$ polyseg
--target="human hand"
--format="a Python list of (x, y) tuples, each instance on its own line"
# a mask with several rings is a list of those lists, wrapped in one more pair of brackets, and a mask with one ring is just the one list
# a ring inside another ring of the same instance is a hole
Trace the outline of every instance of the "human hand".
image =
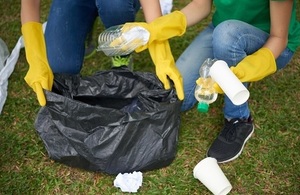
[(187, 24), (186, 18), (184, 14), (179, 11), (175, 11), (171, 13), (160, 17), (156, 19), (150, 23), (140, 22), (127, 23), (123, 26), (122, 31), (125, 32), (136, 26), (142, 27), (150, 32), (150, 37), (148, 42), (149, 43), (140, 47), (135, 50), (136, 52), (140, 52), (148, 48), (149, 45), (154, 41), (164, 41), (175, 36), (180, 36), (184, 34), (186, 30)]
[(262, 48), (260, 49), (254, 53), (246, 57), (239, 63), (235, 67), (233, 66), (230, 68), (233, 73), (239, 78), (241, 82), (249, 82), (258, 81), (273, 73), (277, 70), (275, 59), (270, 49), (266, 48)]
[(199, 85), (203, 86), (204, 88), (209, 87), (212, 85), (214, 92), (216, 92), (220, 94), (223, 94), (224, 92), (220, 86), (213, 80), (212, 79), (210, 80), (205, 80), (204, 78), (200, 77), (196, 80), (196, 84)]
[(46, 106), (46, 99), (44, 94), (43, 89), (47, 90), (51, 90), (53, 83), (53, 79), (54, 77), (49, 65), (46, 54), (46, 50), (43, 32), (42, 29), (42, 24), (35, 22), (28, 22), (22, 25), (22, 30), (23, 38), (25, 46), (26, 53), (26, 57), (29, 64), (29, 69), (24, 79), (29, 86), (33, 89), (37, 96), (38, 101), (41, 106)]
[(154, 41), (150, 44), (149, 45), (149, 52), (154, 63), (156, 67), (156, 74), (160, 80), (163, 84), (165, 89), (170, 89), (170, 83), (169, 79), (171, 79), (174, 83), (178, 98), (183, 101), (184, 97), (183, 84), (183, 80), (180, 73), (175, 65), (175, 62), (170, 49), (169, 43), (166, 39), (166, 41)]
[(52, 87), (53, 83), (53, 76), (52, 71), (42, 66), (36, 66), (33, 64), (31, 64), (25, 78), (26, 83), (31, 87), (36, 94), (37, 96), (38, 101), (41, 106), (45, 106), (46, 104), (46, 99), (44, 94), (43, 89), (48, 90), (50, 91)]

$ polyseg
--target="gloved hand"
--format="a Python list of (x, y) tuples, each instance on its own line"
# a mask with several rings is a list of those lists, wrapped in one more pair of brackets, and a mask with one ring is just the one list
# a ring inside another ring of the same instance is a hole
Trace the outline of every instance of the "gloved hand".
[(53, 74), (51, 70), (47, 59), (45, 42), (42, 28), (42, 24), (35, 22), (28, 22), (22, 25), (22, 31), (26, 54), (26, 58), (29, 64), (29, 69), (25, 77), (25, 80), (29, 86), (33, 89), (37, 96), (38, 101), (41, 106), (46, 106), (46, 99), (44, 94), (43, 89), (47, 90), (51, 90), (53, 83)]
[(221, 88), (217, 83), (214, 83), (213, 87), (215, 91), (219, 94), (224, 94), (224, 92)]
[(149, 52), (154, 63), (156, 67), (156, 74), (160, 80), (164, 85), (165, 90), (166, 89), (170, 89), (170, 85), (169, 78), (172, 80), (175, 86), (178, 98), (181, 100), (185, 99), (184, 98), (183, 85), (183, 81), (180, 73), (175, 65), (175, 62), (171, 52), (170, 46), (168, 40), (164, 40), (166, 41), (154, 41), (150, 44), (149, 45)]
[(186, 30), (187, 24), (186, 18), (184, 14), (179, 11), (175, 11), (171, 13), (160, 17), (156, 19), (150, 23), (141, 22), (127, 23), (123, 26), (122, 31), (125, 32), (131, 29), (131, 28), (139, 26), (144, 28), (150, 32), (150, 37), (148, 42), (149, 43), (145, 45), (140, 47), (135, 50), (136, 52), (140, 52), (144, 50), (154, 41), (164, 41), (176, 36), (180, 36), (184, 34)]
[(260, 49), (254, 53), (244, 58), (241, 62), (237, 64), (237, 66), (229, 68), (233, 71), (233, 72), (240, 80), (242, 82), (249, 82), (258, 81), (275, 72), (276, 72), (277, 68), (274, 56), (270, 49), (266, 48), (262, 48)]
[[(207, 81), (205, 83), (204, 78), (200, 77), (196, 80), (196, 84), (199, 85), (206, 86), (210, 86), (211, 84), (211, 83)], [(224, 92), (218, 84), (218, 82), (217, 84), (214, 80), (213, 87), (213, 88), (216, 93), (223, 94)]]
[[(275, 72), (276, 72), (277, 68), (276, 64), (275, 59), (271, 51), (267, 48), (262, 48), (260, 49), (254, 53), (246, 57), (239, 63), (235, 66), (230, 67), (231, 71), (238, 77), (241, 82), (251, 82), (258, 81)], [(223, 91), (217, 83), (215, 83), (214, 86), (215, 91), (221, 94), (224, 93)]]

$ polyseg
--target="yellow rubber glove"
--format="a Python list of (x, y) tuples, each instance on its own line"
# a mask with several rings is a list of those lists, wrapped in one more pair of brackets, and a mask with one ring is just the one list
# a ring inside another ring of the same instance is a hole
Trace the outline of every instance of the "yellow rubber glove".
[(166, 41), (154, 41), (150, 44), (149, 45), (149, 52), (154, 63), (156, 67), (156, 74), (160, 80), (164, 85), (165, 90), (166, 89), (170, 89), (170, 84), (169, 80), (170, 78), (173, 82), (175, 86), (178, 98), (178, 99), (183, 100), (184, 98), (183, 85), (183, 81), (180, 73), (175, 65), (175, 62), (171, 52), (170, 46), (168, 40), (164, 40)]
[(213, 86), (215, 91), (220, 94), (224, 94), (224, 92), (221, 88), (217, 83), (213, 83), (215, 84)]
[(233, 71), (233, 72), (240, 80), (242, 82), (249, 82), (258, 81), (275, 72), (276, 72), (277, 68), (274, 56), (270, 49), (266, 48), (262, 48), (260, 49), (254, 53), (244, 58), (241, 62), (237, 64), (237, 66), (229, 68)]
[(141, 22), (127, 23), (123, 26), (122, 31), (125, 32), (129, 30), (134, 27), (139, 26), (144, 28), (150, 32), (150, 37), (148, 42), (149, 43), (145, 45), (140, 47), (135, 50), (136, 52), (140, 52), (144, 50), (154, 41), (163, 41), (176, 36), (180, 36), (184, 34), (186, 30), (187, 24), (186, 18), (184, 14), (180, 11), (175, 11), (171, 13), (160, 17), (156, 19), (150, 23)]
[(26, 58), (29, 64), (29, 69), (25, 77), (25, 80), (29, 86), (33, 89), (37, 96), (38, 101), (41, 106), (46, 106), (46, 99), (44, 94), (43, 89), (47, 90), (51, 90), (53, 83), (53, 74), (51, 70), (47, 59), (45, 42), (42, 28), (42, 24), (37, 22), (28, 22), (22, 25), (22, 31), (25, 48), (26, 54)]
[[(258, 81), (275, 72), (276, 72), (277, 68), (276, 64), (275, 59), (272, 52), (267, 48), (262, 48), (260, 49), (254, 53), (246, 57), (239, 63), (235, 66), (230, 67), (231, 71), (238, 77), (241, 82), (251, 82)], [(214, 83), (214, 88), (217, 92), (221, 94), (224, 93), (217, 83)]]

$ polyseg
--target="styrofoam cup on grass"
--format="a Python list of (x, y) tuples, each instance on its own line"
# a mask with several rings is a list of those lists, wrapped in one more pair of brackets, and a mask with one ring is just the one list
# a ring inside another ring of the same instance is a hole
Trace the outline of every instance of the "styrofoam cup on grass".
[(199, 162), (195, 167), (193, 171), (194, 178), (195, 178), (202, 182), (213, 194), (218, 195), (224, 195), (228, 194), (231, 190), (232, 186), (227, 178), (219, 166), (216, 159), (211, 157), (207, 157)]
[(236, 105), (240, 105), (246, 102), (249, 98), (250, 94), (248, 90), (230, 69), (225, 61), (221, 60), (217, 60), (211, 67), (209, 73), (214, 80), (220, 87), (232, 102), (232, 103)]

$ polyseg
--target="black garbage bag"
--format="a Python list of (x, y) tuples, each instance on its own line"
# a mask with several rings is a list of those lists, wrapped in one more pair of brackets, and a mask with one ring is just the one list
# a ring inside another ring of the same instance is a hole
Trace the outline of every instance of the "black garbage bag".
[(114, 69), (107, 71), (101, 71), (92, 76), (81, 77), (80, 75), (56, 75), (52, 92), (46, 91), (47, 105), (39, 110), (35, 123), (35, 127), (44, 144), (50, 158), (66, 165), (91, 171), (104, 172), (110, 174), (114, 174), (137, 171), (147, 171), (168, 166), (174, 159), (176, 155), (180, 122), (180, 111), (181, 101), (178, 100), (174, 89), (164, 90), (161, 83), (154, 74), (143, 72), (132, 72), (126, 69)]

